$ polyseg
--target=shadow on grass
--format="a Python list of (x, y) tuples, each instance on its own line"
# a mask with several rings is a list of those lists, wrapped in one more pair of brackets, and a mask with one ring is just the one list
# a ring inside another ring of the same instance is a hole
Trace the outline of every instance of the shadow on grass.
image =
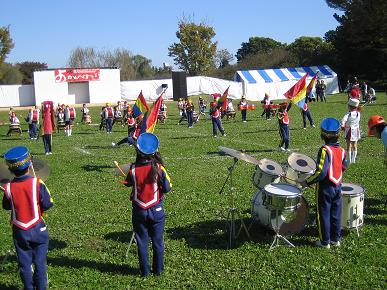
[(95, 269), (103, 273), (110, 273), (126, 275), (139, 275), (140, 273), (138, 269), (131, 267), (127, 265), (122, 265), (111, 263), (84, 260), (62, 256), (58, 257), (48, 257), (48, 262), (51, 266), (64, 267), (74, 268), (78, 269), (83, 268), (88, 268)]
[(0, 289), (5, 290), (18, 290), (19, 288), (15, 286), (11, 285), (13, 286), (9, 286), (2, 283), (0, 283)]
[[(185, 226), (168, 229), (167, 233), (171, 239), (180, 240), (184, 240), (187, 244), (189, 246), (193, 248), (208, 249), (222, 249), (224, 250), (229, 249), (229, 233), (230, 223), (226, 220), (210, 220), (192, 224)], [(232, 242), (232, 248), (238, 248), (246, 242), (252, 241), (261, 244), (265, 244), (269, 242), (273, 235), (266, 229), (253, 225), (249, 232), (250, 240), (245, 231), (242, 229), (239, 236)], [(241, 226), (241, 220), (235, 220), (236, 233), (238, 233)], [(248, 228), (252, 220), (249, 218), (244, 218), (243, 221)]]
[(67, 243), (63, 241), (55, 239), (50, 238), (49, 243), (49, 251), (52, 250), (62, 249), (67, 247)]
[(207, 139), (212, 135), (208, 134), (210, 135), (202, 135), (204, 136), (199, 135), (189, 136), (173, 137), (172, 137), (168, 139), (179, 140), (192, 139), (207, 138)]
[(83, 149), (112, 149), (112, 146), (110, 145), (101, 146), (99, 145), (87, 145), (83, 146)]
[(381, 217), (370, 217), (366, 216), (364, 219), (364, 224), (367, 225), (367, 224), (374, 225), (380, 225), (387, 226), (387, 220), (385, 218)]
[(88, 165), (83, 165), (81, 168), (88, 172), (92, 171), (105, 172), (101, 169), (108, 169), (115, 168), (115, 167), (107, 165), (94, 165), (86, 164)]
[[(232, 148), (230, 148), (238, 151), (241, 153), (247, 153), (245, 154), (252, 153), (265, 153), (275, 152), (279, 151), (275, 149), (270, 149), (252, 150), (244, 150)], [(206, 155), (215, 156), (230, 156), (230, 155), (225, 153), (221, 151), (211, 151), (206, 153), (208, 154)]]

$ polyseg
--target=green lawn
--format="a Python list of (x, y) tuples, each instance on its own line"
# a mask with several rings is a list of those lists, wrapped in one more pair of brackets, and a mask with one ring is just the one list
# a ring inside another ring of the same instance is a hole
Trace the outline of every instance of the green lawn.
[[(139, 274), (136, 247), (132, 246), (127, 259), (125, 254), (131, 235), (131, 203), (128, 198), (130, 190), (119, 183), (120, 178), (113, 175), (113, 159), (124, 165), (134, 160), (135, 150), (125, 145), (113, 149), (110, 144), (126, 136), (126, 128), (115, 126), (111, 135), (99, 131), (96, 125), (76, 125), (70, 138), (58, 133), (53, 136), (53, 155), (44, 156), (42, 140), (30, 141), (25, 131), (21, 138), (15, 136), (5, 137), (8, 126), (0, 126), (0, 154), (17, 145), (26, 145), (36, 157), (47, 161), (52, 173), (46, 182), (56, 203), (46, 218), (50, 235), (50, 250), (48, 256), (49, 289), (60, 289), (253, 289), (386, 289), (387, 233), (385, 201), (387, 192), (387, 171), (383, 164), (383, 147), (379, 139), (364, 137), (359, 144), (358, 163), (350, 167), (344, 174), (344, 181), (365, 186), (365, 221), (358, 238), (355, 231), (344, 232), (342, 248), (326, 250), (312, 246), (317, 237), (316, 227), (312, 225), (315, 214), (314, 192), (311, 188), (303, 192), (310, 205), (310, 223), (302, 233), (288, 237), (295, 244), (296, 248), (280, 247), (268, 252), (274, 233), (254, 223), (250, 230), (251, 240), (243, 233), (237, 240), (234, 248), (229, 249), (225, 229), (225, 218), (231, 198), (227, 190), (223, 195), (218, 194), (234, 159), (219, 153), (218, 146), (242, 150), (258, 159), (269, 158), (281, 163), (286, 162), (289, 153), (277, 151), (279, 137), (276, 120), (266, 121), (260, 117), (261, 109), (248, 112), (248, 123), (242, 123), (239, 112), (235, 121), (222, 121), (228, 137), (213, 138), (211, 121), (202, 119), (190, 130), (185, 123), (179, 126), (176, 103), (168, 103), (169, 119), (155, 128), (161, 144), (160, 150), (173, 184), (173, 189), (166, 199), (167, 218), (165, 236), (165, 273), (159, 277), (140, 278)], [(235, 201), (246, 223), (250, 224), (251, 200), (258, 191), (251, 182), (255, 166), (239, 160), (234, 171)], [(291, 149), (315, 158), (321, 143), (319, 128), (303, 130), (301, 116), (297, 108), (293, 107), (290, 112)], [(310, 103), (312, 114), (317, 124), (326, 116), (342, 118), (346, 111), (346, 95), (328, 96), (328, 103)], [(13, 255), (0, 273), (0, 289), (22, 288), (22, 284), (18, 275), (16, 259)], [(2, 210), (0, 214), (0, 257), (1, 261), (12, 244), (9, 212)], [(367, 134), (367, 120), (371, 115), (382, 114), (387, 117), (386, 95), (380, 96), (377, 103), (364, 107), (361, 124), (363, 133)], [(99, 108), (91, 108), (94, 123), (99, 122)], [(0, 112), (0, 120), (7, 120), (7, 112)]]

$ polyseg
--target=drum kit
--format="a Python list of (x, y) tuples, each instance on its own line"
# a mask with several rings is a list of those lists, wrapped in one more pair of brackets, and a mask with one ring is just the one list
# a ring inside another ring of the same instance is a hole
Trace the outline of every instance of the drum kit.
[[(50, 174), (50, 169), (45, 161), (33, 157), (31, 165), (31, 173), (36, 177), (38, 177), (44, 181), (46, 181), (48, 178)], [(4, 163), (6, 162), (0, 162), (0, 184), (8, 183), (9, 182), (15, 177), (15, 175), (9, 171), (8, 166)], [(13, 246), (12, 246), (3, 259), (0, 264), (0, 270), (2, 270), (6, 262), (10, 256), (14, 253)], [(0, 186), (0, 191), (5, 191), (5, 188), (1, 185)]]
[[(258, 160), (253, 157), (234, 149), (219, 146), (219, 150), (230, 156), (234, 157), (234, 167), (237, 160), (242, 160), (257, 166), (251, 180), (258, 190), (252, 199), (251, 212), (252, 218), (252, 222), (248, 228), (249, 231), (255, 221), (265, 227), (274, 231), (275, 235), (269, 251), (278, 246), (281, 239), (290, 246), (295, 247), (292, 243), (285, 238), (285, 236), (296, 234), (302, 231), (305, 227), (309, 219), (309, 204), (302, 194), (300, 182), (313, 175), (316, 169), (316, 162), (308, 156), (298, 153), (294, 153), (290, 154), (285, 165), (283, 166), (273, 160), (265, 158)], [(342, 183), (342, 194), (343, 198), (342, 207), (342, 228), (347, 229), (356, 228), (358, 234), (358, 229), (363, 223), (363, 214), (364, 192), (363, 187), (357, 185), (346, 183)], [(232, 212), (238, 212), (238, 210), (232, 206)], [(231, 238), (235, 238), (238, 236), (230, 236), (230, 246), (231, 244)], [(232, 215), (231, 224), (234, 223)], [(241, 229), (245, 224), (241, 223)], [(224, 184), (221, 191), (223, 191)]]

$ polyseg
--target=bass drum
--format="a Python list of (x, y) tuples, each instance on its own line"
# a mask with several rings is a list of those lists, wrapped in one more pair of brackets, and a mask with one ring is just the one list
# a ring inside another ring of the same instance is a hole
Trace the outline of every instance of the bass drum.
[[(296, 234), (302, 231), (307, 223), (309, 219), (309, 206), (306, 200), (303, 196), (300, 196), (300, 202), (297, 208), (291, 211), (284, 211), (280, 212), (278, 219), (279, 230), (279, 234), (284, 235), (289, 235)], [(258, 221), (261, 225), (269, 229), (275, 230), (276, 222), (276, 211), (268, 209), (263, 203), (262, 196), (262, 191), (257, 192), (252, 201), (252, 215), (253, 219)]]

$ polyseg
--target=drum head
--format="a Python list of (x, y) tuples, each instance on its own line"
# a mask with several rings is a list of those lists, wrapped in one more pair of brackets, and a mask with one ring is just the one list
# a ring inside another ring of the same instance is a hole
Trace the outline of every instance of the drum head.
[(291, 184), (283, 183), (272, 183), (265, 186), (264, 189), (265, 194), (270, 195), (284, 197), (284, 198), (289, 197), (295, 197), (300, 195), (301, 194), (301, 190), (297, 187)]
[(296, 234), (302, 231), (307, 223), (309, 219), (309, 206), (306, 200), (303, 196), (301, 196), (300, 201), (300, 203), (296, 210), (292, 213), (293, 219), (289, 221), (287, 221), (286, 215), (284, 212), (283, 216), (285, 217), (281, 217), (284, 221), (281, 226), (279, 232), (282, 235), (289, 235)]
[(288, 158), (288, 163), (290, 167), (294, 170), (298, 172), (307, 173), (312, 173), (315, 171), (316, 167), (316, 163), (313, 159), (308, 156), (302, 154), (296, 153), (292, 153)]
[(269, 159), (264, 158), (260, 160), (261, 164), (258, 165), (258, 166), (261, 170), (267, 174), (275, 176), (279, 176), (284, 174), (283, 170), (280, 164), (279, 164), (274, 161)]
[(343, 195), (353, 196), (357, 196), (362, 194), (364, 193), (364, 189), (362, 186), (354, 184), (348, 183), (342, 183), (342, 186), (341, 191)]

